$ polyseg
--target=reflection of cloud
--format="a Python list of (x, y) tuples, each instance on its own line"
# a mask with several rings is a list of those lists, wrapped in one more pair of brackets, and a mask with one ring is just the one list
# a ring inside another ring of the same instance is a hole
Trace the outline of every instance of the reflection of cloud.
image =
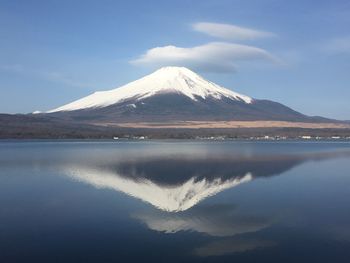
[(262, 60), (279, 64), (281, 62), (267, 51), (257, 47), (246, 45), (221, 42), (213, 42), (202, 45), (191, 47), (179, 47), (171, 45), (167, 46), (157, 47), (147, 50), (145, 54), (141, 55), (138, 59), (131, 61), (132, 64), (141, 65), (149, 65), (158, 67), (165, 66), (183, 66), (188, 67), (194, 70), (214, 72), (232, 72), (236, 71), (236, 67), (235, 63), (239, 61), (249, 61)]
[(266, 240), (252, 239), (230, 239), (228, 240), (222, 240), (213, 242), (201, 247), (195, 249), (194, 252), (197, 255), (202, 257), (213, 256), (217, 256), (235, 253), (239, 253), (260, 248), (270, 247), (275, 245), (275, 243), (271, 241)]
[(133, 217), (138, 219), (146, 224), (150, 229), (161, 232), (170, 233), (175, 233), (181, 231), (194, 231), (207, 234), (213, 236), (233, 236), (238, 234), (254, 232), (258, 231), (268, 226), (272, 223), (265, 219), (257, 217), (238, 214), (240, 213), (234, 211), (232, 206), (221, 206), (217, 205), (215, 206), (207, 206), (190, 210), (185, 212), (174, 214), (157, 211), (134, 214)]
[(240, 184), (251, 180), (252, 176), (249, 173), (242, 177), (235, 177), (230, 179), (224, 180), (220, 178), (216, 178), (212, 180), (208, 180), (205, 178), (198, 180), (194, 177), (179, 185), (167, 186), (161, 185), (144, 178), (137, 180), (131, 179), (112, 172), (75, 166), (77, 167), (66, 168), (66, 172), (73, 178), (80, 181), (88, 183), (98, 188), (108, 188), (123, 192), (129, 195), (140, 199), (162, 210), (169, 211), (183, 211), (188, 209), (195, 205), (199, 202), (210, 196), (214, 195), (222, 191), (236, 186)]
[(192, 28), (196, 31), (204, 33), (211, 36), (225, 39), (236, 40), (250, 40), (260, 38), (264, 38), (274, 36), (276, 35), (270, 32), (261, 31), (249, 28), (239, 26), (230, 24), (215, 23), (205, 22), (194, 23)]

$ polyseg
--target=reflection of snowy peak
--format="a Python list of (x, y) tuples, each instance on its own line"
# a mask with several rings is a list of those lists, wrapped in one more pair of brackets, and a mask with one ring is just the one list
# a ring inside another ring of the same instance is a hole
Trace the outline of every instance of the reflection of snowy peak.
[(197, 181), (194, 177), (180, 185), (168, 186), (159, 185), (147, 179), (137, 180), (130, 179), (111, 172), (79, 167), (69, 167), (66, 171), (69, 176), (76, 180), (90, 184), (98, 188), (109, 188), (114, 190), (123, 192), (129, 195), (151, 204), (161, 210), (174, 212), (179, 211), (184, 211), (192, 207), (201, 201), (208, 197), (216, 194), (226, 189), (234, 187), (244, 182), (250, 181), (253, 177), (249, 173), (240, 178), (235, 177), (224, 181), (219, 178), (210, 181), (205, 178)]

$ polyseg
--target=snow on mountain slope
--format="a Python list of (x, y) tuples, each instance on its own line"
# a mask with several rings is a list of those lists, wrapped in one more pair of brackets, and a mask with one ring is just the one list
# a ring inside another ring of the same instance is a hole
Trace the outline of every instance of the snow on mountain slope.
[(99, 108), (104, 107), (132, 99), (140, 100), (157, 94), (172, 93), (176, 93), (184, 95), (195, 101), (199, 97), (204, 99), (210, 97), (217, 99), (226, 98), (244, 102), (248, 104), (252, 102), (253, 99), (245, 95), (240, 94), (225, 88), (206, 80), (189, 69), (182, 67), (164, 67), (151, 74), (118, 88), (107, 91), (96, 92), (86, 97), (52, 110), (48, 111), (48, 113), (63, 111), (71, 111), (92, 108)]

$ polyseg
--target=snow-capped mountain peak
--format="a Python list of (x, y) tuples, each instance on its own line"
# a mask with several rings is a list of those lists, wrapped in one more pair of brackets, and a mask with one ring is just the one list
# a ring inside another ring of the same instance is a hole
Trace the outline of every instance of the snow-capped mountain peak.
[(130, 100), (136, 100), (138, 101), (157, 94), (172, 93), (180, 94), (190, 98), (192, 100), (196, 101), (200, 98), (205, 99), (209, 97), (216, 99), (228, 98), (234, 100), (250, 104), (253, 99), (245, 95), (240, 94), (228, 89), (222, 87), (216, 84), (206, 80), (194, 72), (184, 67), (163, 67), (149, 75), (118, 88), (112, 90), (96, 92), (88, 96), (47, 112), (70, 111), (92, 108), (100, 108)]

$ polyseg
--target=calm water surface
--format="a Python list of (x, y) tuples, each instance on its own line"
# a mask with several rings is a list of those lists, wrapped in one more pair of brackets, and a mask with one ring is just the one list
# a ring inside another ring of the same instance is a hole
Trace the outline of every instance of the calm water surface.
[(24, 142), (0, 142), (0, 262), (309, 262), (350, 262), (350, 144), (342, 142), (213, 142), (176, 141), (128, 142), (104, 141), (28, 141)]

